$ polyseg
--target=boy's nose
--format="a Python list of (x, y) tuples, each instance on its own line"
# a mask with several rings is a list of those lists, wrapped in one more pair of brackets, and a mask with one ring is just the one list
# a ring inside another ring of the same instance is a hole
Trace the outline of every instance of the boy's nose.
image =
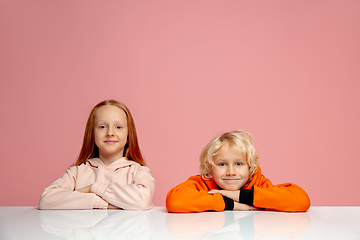
[(226, 172), (227, 176), (235, 175), (235, 173), (233, 167), (232, 168), (231, 166), (227, 168), (227, 174)]

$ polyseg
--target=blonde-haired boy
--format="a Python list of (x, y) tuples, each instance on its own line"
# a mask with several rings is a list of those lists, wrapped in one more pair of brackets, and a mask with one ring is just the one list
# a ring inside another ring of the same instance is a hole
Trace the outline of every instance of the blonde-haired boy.
[(201, 175), (192, 176), (186, 181), (173, 188), (168, 192), (166, 200), (166, 207), (169, 212), (194, 212), (213, 211), (236, 210), (245, 210), (268, 209), (280, 211), (300, 212), (307, 211), (310, 205), (310, 200), (306, 192), (301, 188), (295, 184), (289, 183), (273, 185), (270, 180), (263, 176), (257, 160), (258, 156), (254, 144), (253, 136), (249, 132), (242, 130), (236, 130), (234, 131), (225, 133), (217, 137), (207, 144), (200, 156), (200, 171)]

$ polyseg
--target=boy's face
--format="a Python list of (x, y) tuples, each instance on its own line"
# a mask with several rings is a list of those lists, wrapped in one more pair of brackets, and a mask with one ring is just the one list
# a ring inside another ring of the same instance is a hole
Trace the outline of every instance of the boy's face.
[(246, 184), (249, 178), (250, 174), (249, 168), (243, 155), (237, 150), (233, 148), (227, 143), (222, 147), (220, 148), (218, 154), (214, 158), (214, 162), (215, 166), (212, 171), (212, 176), (216, 184), (220, 187), (225, 190), (238, 190)]

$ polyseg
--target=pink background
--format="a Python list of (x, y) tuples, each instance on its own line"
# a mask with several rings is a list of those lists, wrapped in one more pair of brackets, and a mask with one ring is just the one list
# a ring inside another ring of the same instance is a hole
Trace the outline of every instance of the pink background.
[(78, 155), (88, 114), (93, 106), (104, 99), (115, 98), (125, 103), (133, 113), (141, 148), (156, 181), (155, 206), (164, 206), (166, 193), (172, 187), (198, 172), (199, 151), (218, 133), (240, 128), (250, 131), (255, 137), (263, 173), (275, 183), (293, 182), (301, 186), (309, 193), (313, 206), (326, 205), (360, 205), (359, 177), (360, 99), (360, 1), (348, 1), (309, 0), (305, 1), (218, 1), (212, 0), (146, 1), (96, 1), (0, 0), (0, 108), (1, 195), (0, 206), (37, 205), (43, 189), (64, 173)]

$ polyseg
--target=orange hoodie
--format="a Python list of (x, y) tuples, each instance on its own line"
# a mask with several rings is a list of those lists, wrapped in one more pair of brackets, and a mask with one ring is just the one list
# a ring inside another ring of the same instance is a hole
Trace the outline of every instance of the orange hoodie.
[[(264, 177), (261, 173), (260, 167), (253, 177), (253, 180), (244, 188), (240, 189), (240, 197), (239, 202), (257, 207), (279, 211), (296, 212), (300, 212), (307, 211), (310, 205), (310, 200), (307, 194), (303, 189), (296, 185), (291, 183), (288, 183), (273, 185), (270, 180)], [(208, 191), (219, 188), (213, 180), (214, 179), (205, 180), (199, 175), (191, 177), (186, 181), (171, 189), (168, 193), (166, 199), (166, 207), (169, 212), (180, 212), (184, 213), (193, 212), (218, 211), (231, 210), (225, 207), (229, 200), (232, 201), (231, 199), (224, 197), (220, 193), (212, 194), (208, 194)]]

